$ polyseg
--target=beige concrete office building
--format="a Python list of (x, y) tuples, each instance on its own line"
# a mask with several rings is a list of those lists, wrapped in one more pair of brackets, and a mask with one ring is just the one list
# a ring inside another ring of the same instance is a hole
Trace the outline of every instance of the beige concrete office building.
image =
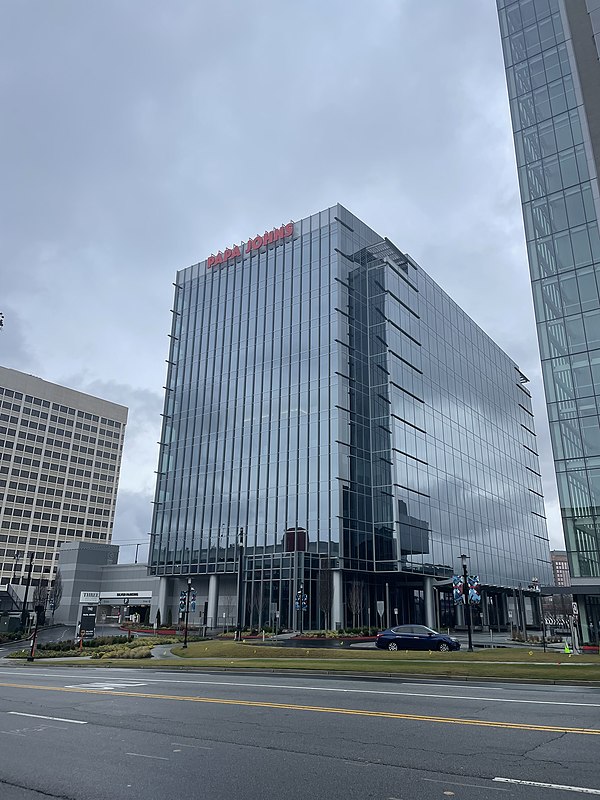
[(60, 544), (69, 541), (109, 543), (111, 539), (128, 408), (10, 369), (0, 367), (0, 587), (6, 591), (9, 584), (20, 596), (26, 581), (28, 564), (33, 553), (32, 585), (50, 585), (59, 564)]

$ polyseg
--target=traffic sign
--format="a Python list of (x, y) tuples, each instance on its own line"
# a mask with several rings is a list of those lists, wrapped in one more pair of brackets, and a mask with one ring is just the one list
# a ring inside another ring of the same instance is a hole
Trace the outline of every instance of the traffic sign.
[(383, 600), (378, 600), (377, 603), (377, 612), (380, 617), (383, 617), (385, 608), (385, 604)]

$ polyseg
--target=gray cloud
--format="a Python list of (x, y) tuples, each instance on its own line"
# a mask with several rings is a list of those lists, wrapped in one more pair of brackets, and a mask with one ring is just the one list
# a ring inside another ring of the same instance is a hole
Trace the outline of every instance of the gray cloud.
[[(174, 271), (267, 227), (340, 202), (412, 255), (519, 364), (532, 380), (549, 509), (556, 507), (524, 244), (495, 4), (472, 0), (361, 3), (356, 0), (207, 3), (179, 0), (177, 11), (157, 0), (87, 4), (66, 0), (42, 4), (25, 1), (0, 6), (0, 100), (3, 111), (0, 146), (3, 185), (11, 190), (0, 195), (0, 305), (13, 311), (0, 338), (0, 362), (60, 382), (74, 381), (131, 407), (122, 489), (148, 497), (153, 483)], [(550, 524), (554, 543), (563, 541), (558, 520)]]

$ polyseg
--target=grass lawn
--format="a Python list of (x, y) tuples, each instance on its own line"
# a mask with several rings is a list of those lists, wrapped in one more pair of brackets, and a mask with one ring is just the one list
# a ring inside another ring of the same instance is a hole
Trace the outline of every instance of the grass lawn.
[(323, 670), (339, 672), (425, 675), (460, 677), (512, 678), (537, 680), (584, 681), (600, 681), (600, 656), (586, 655), (569, 657), (561, 653), (546, 653), (519, 648), (486, 649), (470, 653), (465, 651), (454, 653), (400, 652), (396, 653), (374, 650), (268, 647), (247, 643), (214, 640), (190, 644), (186, 650), (177, 645), (172, 652), (182, 659), (108, 660), (78, 662), (82, 666), (120, 666), (178, 669), (222, 667), (256, 669)]

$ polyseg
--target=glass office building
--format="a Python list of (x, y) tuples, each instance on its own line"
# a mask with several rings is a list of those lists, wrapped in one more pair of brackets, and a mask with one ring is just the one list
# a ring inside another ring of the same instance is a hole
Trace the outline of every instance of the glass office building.
[[(264, 627), (278, 614), (281, 626), (315, 628), (413, 622), (452, 627), (457, 620), (452, 598), (452, 576), (460, 570), (460, 555), (465, 552), (485, 588), (477, 620), (483, 625), (505, 626), (514, 587), (530, 585), (532, 576), (550, 582), (550, 558), (530, 394), (520, 369), (410, 257), (339, 205), (229, 248), (177, 273), (149, 567), (150, 573), (162, 577), (162, 614), (176, 606), (188, 575), (193, 576), (200, 603), (207, 594), (209, 624), (234, 621), (239, 530), (243, 529), (244, 623)], [(294, 605), (301, 586), (308, 606), (303, 614)]]
[(600, 66), (599, 62), (600, 0), (498, 0), (500, 22), (536, 316), (565, 539), (575, 597), (578, 601), (583, 639), (597, 642), (600, 625), (600, 426), (599, 422), (600, 384), (600, 259), (598, 171), (600, 152)]

